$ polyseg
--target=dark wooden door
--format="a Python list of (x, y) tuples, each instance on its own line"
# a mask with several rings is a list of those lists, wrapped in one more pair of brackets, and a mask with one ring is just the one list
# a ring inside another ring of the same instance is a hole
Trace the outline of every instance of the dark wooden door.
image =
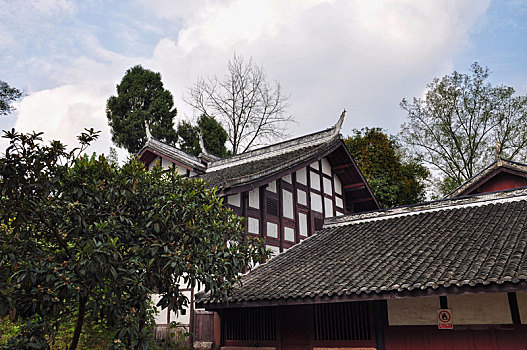
[(310, 350), (310, 322), (311, 318), (308, 306), (291, 306), (287, 307), (281, 308), (280, 322), (281, 338), (281, 348), (284, 350)]

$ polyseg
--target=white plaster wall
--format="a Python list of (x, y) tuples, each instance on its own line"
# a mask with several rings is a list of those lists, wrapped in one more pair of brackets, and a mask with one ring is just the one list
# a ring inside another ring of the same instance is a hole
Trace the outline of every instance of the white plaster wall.
[(342, 212), (337, 210), (336, 212), (336, 216), (342, 216), (345, 214)]
[(332, 200), (328, 198), (324, 198), (324, 205), (325, 217), (333, 217), (333, 202)]
[(159, 160), (160, 159), (159, 157), (155, 157), (151, 163), (149, 164), (148, 169), (148, 170), (152, 170)]
[(306, 237), (308, 236), (308, 225), (307, 215), (303, 213), (299, 213), (298, 216), (299, 231), (299, 235)]
[(294, 242), (295, 240), (295, 233), (293, 228), (288, 227), (284, 227), (284, 239), (287, 241)]
[[(186, 325), (190, 324), (190, 304), (185, 308), (186, 311), (184, 316), (173, 311), (170, 311), (170, 322), (177, 322)], [(167, 324), (168, 308), (166, 308), (161, 310), (157, 309), (158, 312), (155, 316), (155, 320), (156, 324)], [(160, 295), (154, 294), (151, 298), (155, 306), (160, 299)], [(190, 291), (185, 291), (181, 293), (186, 296), (190, 303), (191, 293)]]
[(297, 200), (299, 204), (306, 205), (307, 207), (307, 195), (305, 191), (298, 189), (297, 190)]
[(333, 194), (333, 190), (331, 181), (332, 180), (325, 177), (324, 176), (323, 181), (324, 193), (331, 195)]
[(271, 192), (275, 193), (277, 192), (276, 187), (276, 181), (273, 181), (269, 183), (267, 187), (267, 190)]
[(272, 252), (271, 258), (272, 257), (273, 257), (279, 254), (280, 254), (280, 250), (279, 247), (268, 245), (266, 245), (266, 248), (271, 250)]
[[(162, 310), (160, 310), (156, 308), (158, 312), (155, 316), (155, 323), (158, 324), (167, 324), (167, 319), (168, 308), (166, 308)], [(154, 305), (155, 305), (159, 302), (160, 298), (161, 297), (157, 294), (153, 294), (151, 298)]]
[(310, 194), (311, 208), (311, 209), (320, 213), (322, 213), (323, 212), (322, 207), (322, 197), (319, 195), (311, 192)]
[(259, 209), (259, 188), (256, 188), (250, 191), (249, 192), (249, 206), (256, 209)]
[(454, 325), (473, 324), (512, 324), (512, 319), (509, 306), (507, 293), (490, 293), (486, 294), (453, 295), (447, 297), (449, 307), (452, 311), (452, 317)]
[(316, 190), (320, 190), (320, 177), (318, 174), (311, 171), (310, 172), (310, 184), (311, 188)]
[(335, 204), (337, 208), (342, 208), (343, 210), (343, 200), (339, 197), (335, 197)]
[(227, 198), (227, 203), (231, 205), (239, 207), (241, 202), (241, 198), (240, 193), (236, 193), (238, 194), (230, 195)]
[(389, 325), (437, 325), (437, 311), (440, 307), (439, 301), (439, 297), (425, 297), (421, 298), (391, 299), (387, 299), (388, 317)]
[(289, 175), (284, 175), (286, 176), (282, 177), (282, 180), (286, 182), (291, 184), (292, 183), (292, 179), (291, 174), (287, 174)]
[(335, 192), (338, 194), (342, 195), (342, 185), (340, 180), (337, 175), (334, 175)]
[(322, 158), (324, 159), (321, 159), (322, 168), (322, 172), (325, 174), (330, 175), (332, 174), (331, 167), (330, 163), (329, 162), (326, 158)]
[(518, 291), (520, 292), (516, 292), (516, 294), (518, 305), (520, 316), (520, 318), (522, 322), (522, 324), (527, 324), (527, 291)]
[(307, 185), (307, 172), (306, 168), (301, 168), (303, 169), (299, 169), (296, 173), (296, 181), (304, 185)]
[(278, 238), (278, 228), (277, 224), (271, 222), (267, 222), (266, 227), (267, 225), (267, 236), (274, 238)]
[(314, 169), (319, 170), (319, 165), (318, 161), (316, 161), (312, 163), (311, 162), (310, 167)]
[[(175, 313), (171, 312), (171, 316), (170, 321), (172, 322), (176, 322), (184, 325), (188, 325), (190, 322), (190, 306), (187, 306), (185, 315), (180, 315), (182, 314), (176, 315)], [(191, 292), (189, 291), (184, 291), (183, 293), (188, 299), (190, 304)]]
[(283, 212), (283, 216), (287, 218), (294, 219), (293, 208), (294, 203), (293, 202), (293, 196), (292, 192), (288, 191), (284, 189), (283, 191), (282, 189)]
[(259, 234), (259, 220), (255, 218), (249, 217), (248, 220), (248, 232), (251, 233), (255, 234)]
[[(163, 169), (169, 169), (173, 163), (164, 158), (162, 158), (161, 161), (161, 165)], [(180, 173), (181, 175), (181, 172)]]
[[(489, 293), (483, 294), (451, 295), (447, 296), (448, 307), (452, 312), (452, 318), (454, 326), (459, 325), (500, 324), (512, 324), (512, 320), (509, 307), (508, 298), (506, 293)], [(440, 306), (439, 301), (439, 297), (423, 297), (421, 298), (416, 298), (396, 299), (388, 300), (388, 317), (390, 325), (437, 325), (437, 313)]]

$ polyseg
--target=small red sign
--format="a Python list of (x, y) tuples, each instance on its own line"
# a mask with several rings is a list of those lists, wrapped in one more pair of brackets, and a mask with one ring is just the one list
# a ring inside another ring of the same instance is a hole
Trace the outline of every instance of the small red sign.
[(453, 329), (453, 326), (451, 309), (439, 309), (438, 312), (438, 328), (441, 329)]

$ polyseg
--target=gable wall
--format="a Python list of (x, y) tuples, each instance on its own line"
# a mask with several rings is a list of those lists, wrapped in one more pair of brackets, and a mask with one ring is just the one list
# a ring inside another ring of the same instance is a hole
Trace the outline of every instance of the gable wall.
[(265, 238), (267, 246), (275, 253), (283, 252), (295, 244), (312, 235), (316, 230), (321, 228), (324, 218), (346, 214), (342, 186), (338, 177), (332, 170), (329, 161), (324, 158), (302, 169), (284, 176), (267, 184), (251, 190), (227, 196), (225, 203), (234, 210), (236, 214), (247, 218), (247, 233)]
[(483, 184), (477, 188), (471, 191), (470, 194), (474, 194), (491, 192), (510, 189), (518, 188), (527, 186), (527, 178), (519, 176), (505, 172), (501, 172), (488, 181)]

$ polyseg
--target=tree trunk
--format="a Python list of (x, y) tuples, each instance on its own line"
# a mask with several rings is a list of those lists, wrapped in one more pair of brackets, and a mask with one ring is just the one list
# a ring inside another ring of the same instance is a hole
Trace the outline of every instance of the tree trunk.
[(80, 336), (82, 330), (85, 314), (85, 309), (87, 301), (87, 297), (81, 297), (79, 301), (79, 307), (77, 320), (72, 340), (70, 346), (68, 350), (75, 350), (77, 347), (79, 342)]

